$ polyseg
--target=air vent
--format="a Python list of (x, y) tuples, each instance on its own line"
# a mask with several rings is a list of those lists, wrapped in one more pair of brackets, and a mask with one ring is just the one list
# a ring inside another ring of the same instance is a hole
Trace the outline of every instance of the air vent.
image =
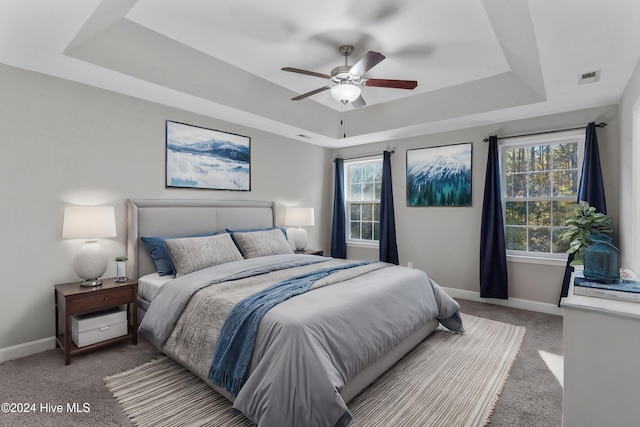
[(580, 85), (592, 83), (599, 81), (600, 77), (601, 70), (596, 70), (598, 71), (593, 71), (585, 73), (580, 75), (578, 83)]

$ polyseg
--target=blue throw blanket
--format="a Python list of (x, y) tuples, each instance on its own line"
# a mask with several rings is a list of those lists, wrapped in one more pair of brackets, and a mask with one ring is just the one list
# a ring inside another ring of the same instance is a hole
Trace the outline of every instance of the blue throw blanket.
[(211, 382), (220, 387), (224, 387), (231, 395), (236, 396), (245, 382), (252, 357), (258, 326), (265, 314), (276, 305), (290, 298), (308, 291), (314, 282), (327, 276), (336, 271), (370, 264), (372, 261), (363, 261), (324, 269), (289, 278), (273, 285), (244, 299), (235, 305), (229, 314), (221, 330), (219, 339), (215, 347), (213, 360), (208, 377)]

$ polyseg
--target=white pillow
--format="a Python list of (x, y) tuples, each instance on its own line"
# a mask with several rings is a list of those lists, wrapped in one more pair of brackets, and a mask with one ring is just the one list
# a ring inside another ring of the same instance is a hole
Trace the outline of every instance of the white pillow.
[(165, 240), (165, 244), (170, 254), (176, 270), (176, 277), (178, 277), (212, 266), (244, 259), (228, 233), (225, 233), (212, 236), (169, 239)]
[(292, 254), (293, 252), (281, 229), (278, 228), (274, 229), (261, 231), (233, 232), (233, 239), (245, 258), (251, 258), (270, 255)]

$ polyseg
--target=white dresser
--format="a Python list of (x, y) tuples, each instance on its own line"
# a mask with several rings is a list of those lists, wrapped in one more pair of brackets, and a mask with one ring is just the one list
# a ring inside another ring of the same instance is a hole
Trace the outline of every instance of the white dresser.
[(563, 427), (640, 427), (640, 303), (620, 301), (588, 296), (573, 295), (573, 279), (572, 277), (568, 297), (562, 299), (561, 305), (564, 309), (563, 329), (564, 373)]

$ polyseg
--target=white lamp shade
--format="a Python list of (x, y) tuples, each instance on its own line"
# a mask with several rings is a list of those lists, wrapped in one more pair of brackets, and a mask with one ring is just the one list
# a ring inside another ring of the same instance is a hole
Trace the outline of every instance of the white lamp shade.
[(333, 98), (345, 104), (356, 100), (360, 96), (361, 92), (361, 88), (353, 84), (347, 83), (342, 83), (331, 87), (331, 94)]
[(64, 218), (62, 236), (64, 238), (79, 238), (84, 239), (107, 238), (116, 237), (116, 228), (114, 206), (93, 206), (89, 207), (85, 206), (66, 206), (64, 213)]
[(314, 216), (314, 207), (289, 207), (286, 211), (285, 221), (285, 225), (290, 226), (311, 226), (315, 225)]

